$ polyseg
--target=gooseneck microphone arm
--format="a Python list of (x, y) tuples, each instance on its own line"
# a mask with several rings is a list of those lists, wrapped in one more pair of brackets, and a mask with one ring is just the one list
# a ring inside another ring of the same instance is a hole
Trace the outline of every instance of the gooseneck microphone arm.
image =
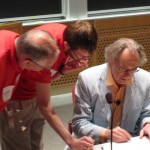
[[(111, 105), (113, 102), (112, 96), (111, 93), (107, 93), (105, 97), (106, 97), (107, 103), (110, 104), (111, 116), (111, 123), (110, 127), (111, 133), (110, 137), (111, 149), (112, 150), (112, 138), (113, 132), (112, 134), (113, 124), (113, 118), (115, 110), (113, 112)], [(115, 100), (117, 101), (113, 101), (115, 102), (117, 106), (120, 105), (120, 100)]]
[(111, 112), (111, 125), (110, 126), (111, 134), (110, 137), (111, 135), (110, 139), (111, 145), (111, 150), (112, 150), (112, 135), (113, 121), (113, 111), (111, 106), (112, 102), (113, 102), (111, 93), (107, 93), (105, 97), (106, 97), (107, 103), (109, 104)]

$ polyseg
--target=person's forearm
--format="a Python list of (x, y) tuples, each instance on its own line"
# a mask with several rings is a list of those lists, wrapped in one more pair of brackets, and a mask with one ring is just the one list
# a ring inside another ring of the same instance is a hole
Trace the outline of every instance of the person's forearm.
[(83, 69), (87, 68), (88, 66), (88, 61), (83, 61), (79, 60), (81, 61), (77, 60), (79, 61), (75, 60), (72, 60), (72, 61), (65, 64), (62, 64), (54, 76), (52, 76), (52, 81), (58, 79), (62, 76), (72, 72), (78, 72), (82, 70)]
[(71, 147), (71, 143), (75, 141), (75, 139), (65, 127), (60, 119), (54, 111), (53, 112), (53, 109), (51, 113), (48, 108), (40, 108), (41, 111), (43, 115), (50, 125), (60, 136), (66, 143), (68, 145)]

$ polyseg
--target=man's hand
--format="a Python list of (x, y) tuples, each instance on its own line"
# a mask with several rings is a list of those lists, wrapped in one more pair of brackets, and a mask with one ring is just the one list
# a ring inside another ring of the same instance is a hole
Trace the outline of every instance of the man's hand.
[(63, 70), (62, 68), (62, 72), (65, 74), (73, 71), (76, 71), (87, 68), (88, 66), (88, 59), (74, 60), (70, 58), (69, 57), (64, 65)]
[(92, 138), (84, 136), (85, 137), (78, 138), (80, 139), (75, 139), (74, 141), (69, 144), (69, 145), (71, 149), (72, 150), (83, 150), (92, 149), (94, 145), (94, 140)]
[[(112, 131), (112, 141), (114, 142), (118, 142), (118, 143), (122, 142), (126, 142), (130, 140), (131, 136), (127, 131), (123, 129), (118, 126), (118, 127), (113, 128)], [(109, 138), (110, 140), (111, 134), (111, 130), (106, 130), (105, 134), (108, 140)]]
[(146, 124), (141, 130), (140, 132), (140, 136), (139, 134), (140, 138), (141, 138), (146, 135), (147, 135), (150, 141), (150, 124)]

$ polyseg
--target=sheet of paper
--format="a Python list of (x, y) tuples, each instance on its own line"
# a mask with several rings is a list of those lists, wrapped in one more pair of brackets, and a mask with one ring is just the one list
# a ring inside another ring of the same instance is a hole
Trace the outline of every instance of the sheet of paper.
[[(139, 137), (135, 137), (131, 138), (131, 140), (125, 143), (114, 143), (113, 141), (112, 146), (113, 150), (150, 150), (150, 142), (147, 137), (143, 137), (141, 140)], [(97, 145), (95, 145), (93, 150), (108, 150), (112, 149), (109, 147), (111, 146), (110, 143), (111, 142), (103, 144)]]

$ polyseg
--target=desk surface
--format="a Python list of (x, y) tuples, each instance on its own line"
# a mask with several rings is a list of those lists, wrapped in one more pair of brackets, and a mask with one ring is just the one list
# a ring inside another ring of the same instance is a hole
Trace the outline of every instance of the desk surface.
[[(147, 137), (143, 137), (142, 139), (139, 139), (139, 137), (133, 137), (135, 138), (131, 138), (131, 140), (125, 143), (114, 143), (113, 141), (112, 146), (113, 150), (150, 150), (150, 142)], [(108, 143), (103, 144), (95, 145), (93, 150), (110, 150), (110, 142)]]

